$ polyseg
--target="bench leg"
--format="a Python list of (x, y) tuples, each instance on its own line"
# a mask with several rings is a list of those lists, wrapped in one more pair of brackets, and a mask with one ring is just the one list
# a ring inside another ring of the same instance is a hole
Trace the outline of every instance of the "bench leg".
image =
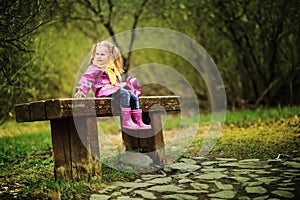
[[(97, 121), (97, 117), (81, 117), (79, 118), (54, 119), (50, 120), (51, 126), (52, 141), (53, 151), (54, 169), (55, 179), (72, 180), (85, 180), (89, 181), (91, 177), (96, 176), (101, 177), (101, 164), (99, 160), (100, 156), (99, 145), (98, 140)], [(74, 119), (77, 122), (75, 127)]]
[(152, 128), (151, 130), (122, 130), (122, 136), (126, 151), (137, 151), (143, 153), (145, 153), (152, 158), (154, 164), (162, 166), (165, 164), (166, 159), (164, 147), (164, 143), (161, 118), (161, 112), (153, 112), (147, 113), (143, 113), (143, 122), (151, 124)]

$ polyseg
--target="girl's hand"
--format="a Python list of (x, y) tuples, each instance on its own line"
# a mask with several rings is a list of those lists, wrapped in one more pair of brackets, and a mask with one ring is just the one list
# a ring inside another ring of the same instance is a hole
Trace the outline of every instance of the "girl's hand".
[(82, 90), (79, 89), (75, 94), (74, 97), (76, 98), (80, 98), (85, 97), (85, 95)]

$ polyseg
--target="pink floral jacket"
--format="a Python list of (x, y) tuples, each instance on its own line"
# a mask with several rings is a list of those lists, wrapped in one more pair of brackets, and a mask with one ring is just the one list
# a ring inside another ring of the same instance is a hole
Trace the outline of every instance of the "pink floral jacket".
[[(108, 96), (112, 94), (117, 91), (120, 87), (119, 86), (115, 86), (111, 84), (108, 76), (106, 73), (104, 68), (101, 68), (95, 65), (90, 65), (86, 71), (82, 76), (77, 87), (77, 89), (81, 89), (85, 95), (89, 92), (90, 88), (95, 93), (95, 97), (103, 97)], [(117, 77), (117, 82), (120, 83), (120, 81)]]
[(104, 68), (101, 68), (95, 65), (90, 65), (87, 70), (82, 76), (77, 87), (77, 91), (78, 89), (82, 90), (85, 95), (92, 89), (92, 90), (97, 98), (101, 97), (105, 97), (110, 95), (116, 92), (118, 89), (123, 88), (136, 95), (137, 96), (141, 95), (141, 88), (136, 78), (133, 78), (129, 76), (127, 77), (126, 82), (121, 83), (119, 79), (117, 77), (117, 82), (118, 82), (120, 86), (115, 86), (111, 84), (108, 76), (106, 73)]

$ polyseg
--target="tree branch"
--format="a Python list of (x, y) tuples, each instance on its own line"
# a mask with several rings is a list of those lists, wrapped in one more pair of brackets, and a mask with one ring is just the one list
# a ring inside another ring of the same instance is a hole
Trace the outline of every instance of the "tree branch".
[(138, 11), (135, 13), (134, 17), (134, 21), (132, 26), (131, 35), (129, 50), (128, 56), (127, 58), (127, 62), (125, 64), (125, 69), (123, 70), (127, 71), (129, 69), (131, 56), (132, 53), (131, 53), (133, 45), (135, 38), (135, 30), (137, 26), (138, 21), (142, 13), (144, 8), (146, 5), (148, 1), (149, 0), (144, 0), (141, 5)]
[(3, 66), (2, 64), (1, 71), (2, 71), (4, 76), (6, 79), (8, 83), (8, 84), (12, 86), (13, 84), (13, 83), (7, 74), (4, 68), (7, 66), (8, 62), (8, 60)]
[(37, 26), (30, 30), (14, 38), (13, 38), (2, 40), (3, 42), (7, 42), (16, 41), (24, 37), (29, 34), (38, 29), (43, 25), (49, 22), (50, 22), (50, 20), (46, 20), (48, 21), (45, 21), (41, 23)]
[(273, 81), (269, 84), (267, 88), (263, 91), (256, 101), (255, 104), (255, 106), (258, 106), (263, 99), (268, 93), (269, 92), (277, 85), (281, 82), (283, 81), (284, 83), (286, 80), (286, 78), (293, 74), (294, 75), (298, 73), (299, 70), (300, 72), (300, 67), (296, 68), (293, 68), (292, 66), (292, 70), (290, 70), (285, 74), (284, 74)]
[(101, 11), (94, 8), (96, 7), (93, 7), (92, 3), (88, 0), (82, 0), (84, 1), (80, 0), (79, 3), (86, 7), (90, 10), (96, 15), (98, 15), (100, 12)]
[(115, 33), (111, 25), (112, 14), (114, 5), (113, 4), (111, 0), (108, 0), (109, 10), (108, 19), (106, 23), (104, 23), (104, 26), (109, 33), (112, 38), (113, 41), (116, 45), (117, 43), (115, 36)]

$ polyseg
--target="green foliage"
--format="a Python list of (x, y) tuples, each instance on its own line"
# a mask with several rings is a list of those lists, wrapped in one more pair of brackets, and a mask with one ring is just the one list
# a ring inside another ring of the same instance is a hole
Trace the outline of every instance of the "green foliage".
[[(298, 1), (268, 1), (212, 1), (207, 0), (202, 6), (205, 10), (207, 23), (214, 28), (213, 34), (216, 33), (221, 34), (221, 43), (223, 47), (214, 48), (213, 43), (208, 47), (216, 57), (218, 63), (223, 73), (223, 77), (227, 88), (227, 96), (230, 107), (253, 104), (256, 106), (261, 105), (292, 104), (297, 102), (296, 93), (294, 86), (299, 84), (297, 77), (299, 77), (299, 56), (294, 56), (295, 53), (299, 55), (296, 43), (299, 39), (295, 34), (299, 30), (299, 24), (295, 25), (293, 21), (300, 18), (299, 9), (300, 5)], [(215, 52), (221, 50), (224, 52)]]
[(226, 124), (231, 124), (231, 123), (235, 124), (239, 124), (243, 125), (248, 124), (252, 124), (258, 121), (258, 120), (263, 121), (272, 119), (276, 120), (280, 120), (282, 118), (288, 118), (297, 115), (299, 115), (300, 111), (300, 109), (298, 106), (284, 107), (279, 106), (275, 108), (259, 108), (251, 110), (250, 109), (246, 109), (236, 112), (232, 111), (228, 111), (226, 114)]
[(13, 0), (11, 1), (1, 1), (0, 8), (0, 28), (1, 32), (0, 37), (0, 58), (1, 66), (0, 79), (1, 83), (0, 88), (1, 93), (0, 94), (1, 103), (0, 114), (0, 125), (7, 114), (12, 108), (15, 103), (27, 100), (36, 99), (40, 91), (46, 90), (45, 84), (41, 84), (42, 80), (43, 69), (36, 70), (32, 63), (33, 49), (31, 49), (31, 45), (35, 32), (42, 26), (47, 23), (52, 16), (49, 13), (53, 10), (51, 9), (45, 8), (45, 4), (51, 8), (53, 1), (45, 1), (41, 2), (37, 0), (28, 2), (26, 1)]
[[(300, 82), (299, 57), (300, 53), (299, 42), (299, 23), (295, 23), (300, 17), (299, 1), (270, 1), (238, 0), (226, 1), (220, 0), (186, 1), (176, 0), (162, 1), (156, 0), (130, 1), (126, 0), (116, 1), (89, 0), (85, 1), (69, 0), (41, 1), (37, 0), (31, 1), (12, 0), (1, 2), (0, 25), (1, 30), (0, 39), (0, 60), (2, 64), (0, 72), (0, 94), (2, 106), (0, 110), (0, 124), (4, 121), (5, 117), (13, 115), (12, 110), (14, 104), (47, 98), (62, 97), (70, 97), (78, 76), (77, 72), (88, 54), (92, 44), (121, 32), (140, 27), (158, 27), (169, 28), (183, 33), (194, 39), (206, 49), (216, 63), (223, 79), (227, 94), (228, 105), (231, 109), (252, 107), (300, 104), (298, 90)], [(208, 109), (210, 97), (202, 78), (193, 68), (190, 64), (180, 57), (164, 51), (148, 49), (135, 51), (124, 55), (127, 70), (139, 65), (150, 62), (159, 63), (170, 66), (176, 70), (188, 80), (195, 91), (202, 108)], [(170, 94), (169, 89), (152, 84), (142, 89), (147, 94)], [(136, 42), (133, 31), (131, 36), (128, 40), (130, 45)]]
[(41, 30), (39, 35), (34, 39), (33, 45), (36, 52), (35, 52), (33, 60), (36, 70), (44, 71), (42, 84), (46, 86), (47, 90), (41, 90), (37, 99), (56, 98), (71, 97), (74, 83), (76, 78), (77, 72), (83, 62), (89, 53), (92, 43), (89, 39), (85, 37), (79, 32), (73, 32), (71, 26), (67, 26), (63, 29), (58, 29), (50, 25), (46, 30)]

